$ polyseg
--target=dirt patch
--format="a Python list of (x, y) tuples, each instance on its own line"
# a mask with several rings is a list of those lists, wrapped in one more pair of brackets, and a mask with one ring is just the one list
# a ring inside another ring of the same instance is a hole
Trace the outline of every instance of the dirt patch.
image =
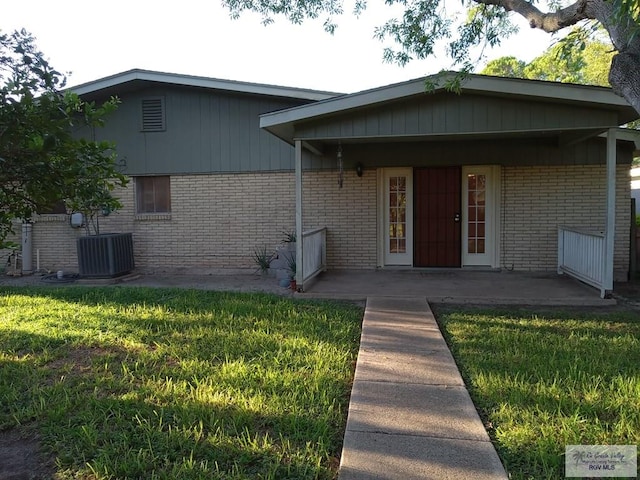
[[(15, 428), (0, 432), (0, 480), (50, 480), (56, 478), (55, 474), (56, 470), (54, 459), (46, 453), (38, 436), (30, 426), (26, 428)], [(72, 349), (63, 357), (50, 361), (48, 366), (51, 370), (51, 377), (49, 382), (53, 383), (62, 377), (80, 377), (91, 370), (92, 359), (96, 357), (103, 357), (111, 353), (107, 350), (99, 347), (84, 347)]]
[(16, 429), (0, 432), (0, 479), (5, 480), (49, 480), (53, 478), (55, 470), (53, 460), (44, 454), (41, 443), (35, 435), (28, 435)]
[(59, 369), (70, 368), (77, 373), (80, 373), (89, 370), (91, 367), (92, 358), (96, 356), (103, 356), (109, 353), (105, 348), (93, 346), (85, 347), (72, 348), (68, 351), (65, 356), (51, 361), (47, 364), (49, 368), (56, 370)]

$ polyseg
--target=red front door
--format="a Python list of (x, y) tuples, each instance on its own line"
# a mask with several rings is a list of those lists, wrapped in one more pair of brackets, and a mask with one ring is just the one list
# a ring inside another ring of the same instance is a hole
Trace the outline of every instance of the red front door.
[(460, 267), (461, 263), (461, 167), (438, 167), (436, 168), (417, 168), (414, 172), (414, 187), (415, 196), (414, 209), (415, 213), (414, 232), (414, 267)]

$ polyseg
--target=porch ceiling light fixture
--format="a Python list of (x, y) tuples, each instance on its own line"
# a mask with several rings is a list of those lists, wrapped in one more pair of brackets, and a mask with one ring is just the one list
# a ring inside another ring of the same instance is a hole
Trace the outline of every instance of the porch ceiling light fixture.
[(344, 169), (342, 154), (342, 147), (340, 142), (338, 145), (337, 155), (338, 177), (338, 185), (341, 189), (343, 185)]
[(356, 173), (358, 177), (362, 177), (363, 173), (363, 166), (362, 162), (358, 162), (356, 165)]

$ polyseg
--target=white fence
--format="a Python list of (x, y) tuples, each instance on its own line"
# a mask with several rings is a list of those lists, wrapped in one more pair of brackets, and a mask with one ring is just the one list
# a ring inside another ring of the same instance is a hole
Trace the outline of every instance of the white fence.
[(326, 227), (322, 227), (316, 229), (303, 232), (303, 268), (302, 272), (303, 276), (303, 285), (321, 272), (326, 270)]
[(593, 232), (561, 226), (558, 229), (558, 274), (565, 273), (599, 289), (603, 298), (606, 294), (605, 275), (605, 236), (603, 232)]

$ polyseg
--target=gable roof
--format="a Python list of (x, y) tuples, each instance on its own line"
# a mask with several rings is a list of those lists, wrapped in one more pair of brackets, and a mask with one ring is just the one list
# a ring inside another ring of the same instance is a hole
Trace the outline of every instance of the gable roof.
[(299, 99), (311, 101), (323, 100), (338, 95), (338, 93), (299, 88), (226, 80), (206, 77), (168, 73), (137, 69), (134, 69), (68, 88), (69, 90), (83, 97), (110, 96), (130, 90), (134, 90), (146, 85), (154, 84), (161, 84), (178, 86), (197, 87), (212, 90)]
[[(334, 97), (306, 105), (261, 115), (260, 126), (289, 143), (296, 139), (297, 129), (301, 124), (309, 125), (315, 122), (328, 122), (332, 118), (338, 119), (383, 107), (387, 108), (397, 102), (418, 99), (425, 102), (429, 98), (448, 92), (444, 85), (455, 78), (456, 72), (426, 77), (355, 93)], [(579, 107), (605, 111), (617, 118), (612, 127), (626, 123), (638, 117), (634, 109), (622, 98), (614, 94), (610, 88), (531, 80), (498, 77), (469, 74), (462, 83), (460, 90), (461, 96), (468, 94), (527, 102), (552, 103), (569, 107)], [(426, 96), (426, 81), (435, 83), (431, 97)]]

